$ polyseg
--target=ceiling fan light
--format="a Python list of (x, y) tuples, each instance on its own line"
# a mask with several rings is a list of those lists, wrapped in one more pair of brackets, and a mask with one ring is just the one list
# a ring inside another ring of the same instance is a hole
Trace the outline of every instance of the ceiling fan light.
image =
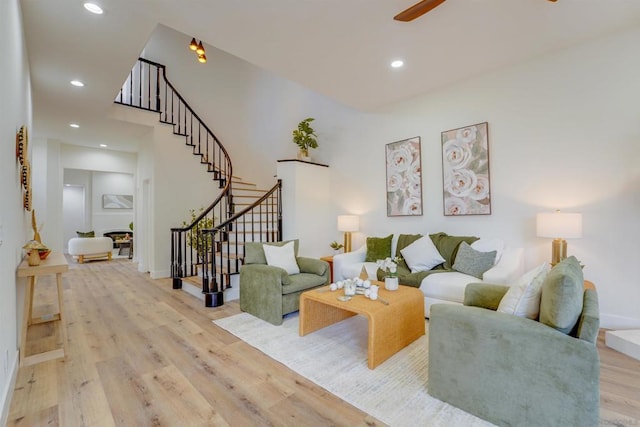
[(200, 41), (197, 46), (196, 51), (197, 54), (200, 55), (204, 55), (205, 51), (204, 47), (203, 46), (201, 41)]
[(196, 50), (198, 46), (196, 41), (193, 37), (189, 45), (190, 50), (195, 51), (197, 51)]
[(202, 63), (206, 63), (207, 61), (206, 55), (204, 53), (199, 55), (198, 56), (198, 61)]

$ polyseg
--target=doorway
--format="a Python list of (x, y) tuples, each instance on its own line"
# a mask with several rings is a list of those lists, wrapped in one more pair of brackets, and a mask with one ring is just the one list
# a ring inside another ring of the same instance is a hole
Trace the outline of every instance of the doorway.
[(63, 187), (63, 205), (64, 248), (64, 252), (68, 253), (68, 242), (71, 238), (76, 237), (76, 231), (87, 231), (86, 216), (86, 201), (85, 194), (86, 190), (83, 185), (74, 185), (68, 184)]

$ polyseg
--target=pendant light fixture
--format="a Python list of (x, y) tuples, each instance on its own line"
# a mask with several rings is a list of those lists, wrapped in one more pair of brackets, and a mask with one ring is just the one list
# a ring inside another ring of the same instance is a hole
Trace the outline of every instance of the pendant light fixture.
[(201, 41), (197, 44), (196, 53), (199, 55), (203, 55), (205, 52), (205, 50), (203, 46)]
[(206, 63), (207, 59), (205, 53), (205, 49), (202, 43), (202, 41), (196, 42), (196, 38), (192, 38), (188, 48), (196, 53), (198, 57), (198, 61), (201, 63)]

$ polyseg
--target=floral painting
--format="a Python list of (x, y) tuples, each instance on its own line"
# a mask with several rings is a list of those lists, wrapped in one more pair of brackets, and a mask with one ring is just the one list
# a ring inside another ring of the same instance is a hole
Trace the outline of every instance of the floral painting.
[(491, 202), (489, 170), (488, 123), (484, 122), (474, 125), (442, 132), (443, 179), (444, 211), (444, 216), (467, 215), (480, 215), (491, 214)]
[(420, 136), (388, 144), (386, 144), (386, 172), (387, 216), (415, 216), (422, 215), (423, 211), (422, 205), (421, 162)]

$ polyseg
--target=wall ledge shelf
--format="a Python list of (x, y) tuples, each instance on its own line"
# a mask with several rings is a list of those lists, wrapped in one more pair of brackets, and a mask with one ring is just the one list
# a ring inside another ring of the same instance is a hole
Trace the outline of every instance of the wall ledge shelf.
[(309, 164), (318, 166), (323, 167), (329, 167), (329, 165), (308, 161), (297, 159), (282, 159), (276, 161), (280, 163), (283, 162), (296, 162)]

